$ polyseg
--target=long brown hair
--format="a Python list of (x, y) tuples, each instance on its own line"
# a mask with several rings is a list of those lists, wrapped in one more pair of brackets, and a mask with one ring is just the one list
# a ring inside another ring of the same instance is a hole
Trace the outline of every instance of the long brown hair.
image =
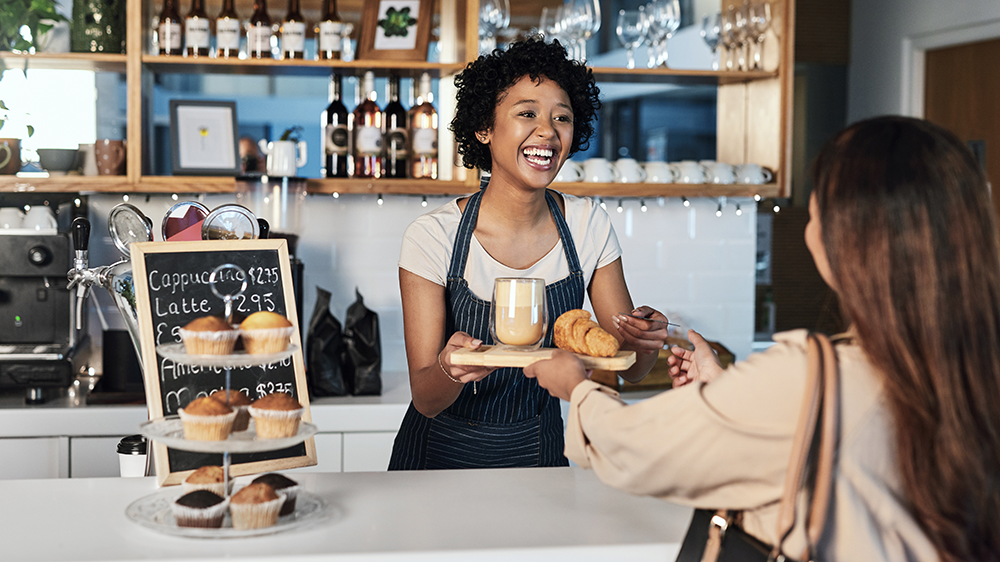
[(815, 187), (824, 244), (845, 315), (855, 326), (859, 343), (880, 374), (895, 426), (898, 463), (908, 504), (943, 561), (1000, 560), (1000, 248), (987, 181), (970, 151), (953, 134), (928, 122), (902, 117), (883, 117), (857, 123), (838, 134), (823, 150), (814, 167)]

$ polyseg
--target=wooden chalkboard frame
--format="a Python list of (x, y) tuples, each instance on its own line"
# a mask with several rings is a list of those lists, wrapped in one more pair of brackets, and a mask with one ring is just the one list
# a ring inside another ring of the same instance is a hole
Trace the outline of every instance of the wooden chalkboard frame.
[[(164, 417), (162, 388), (160, 384), (160, 361), (155, 349), (156, 339), (147, 264), (147, 257), (163, 254), (186, 254), (194, 270), (206, 269), (210, 271), (221, 263), (197, 265), (197, 253), (225, 252), (228, 257), (244, 252), (276, 251), (281, 283), (281, 296), (286, 317), (296, 326), (291, 342), (299, 348), (292, 356), (292, 365), (294, 372), (294, 393), (304, 408), (303, 420), (309, 422), (311, 418), (308, 389), (305, 374), (300, 331), (297, 321), (297, 316), (287, 244), (284, 239), (269, 240), (246, 240), (133, 243), (130, 248), (142, 358), (147, 406), (150, 420)], [(310, 437), (303, 444), (285, 450), (276, 458), (240, 462), (234, 459), (229, 470), (232, 477), (269, 471), (317, 465), (315, 442)], [(175, 450), (154, 442), (154, 460), (158, 486), (180, 484), (194, 469), (175, 471), (171, 470), (171, 457), (184, 454), (199, 455)], [(212, 302), (216, 314), (222, 314), (223, 301)], [(207, 464), (213, 464), (206, 455), (202, 454)]]

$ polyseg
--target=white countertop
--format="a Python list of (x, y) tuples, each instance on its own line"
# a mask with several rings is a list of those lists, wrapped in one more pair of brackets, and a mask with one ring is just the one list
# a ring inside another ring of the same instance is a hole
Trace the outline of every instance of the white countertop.
[(155, 478), (114, 478), (0, 481), (2, 558), (6, 561), (256, 560), (416, 561), (469, 560), (567, 561), (674, 560), (687, 527), (692, 509), (650, 498), (634, 497), (601, 484), (592, 472), (574, 467), (444, 471), (293, 474), (304, 490), (323, 498), (330, 507), (331, 517), (306, 528), (260, 537), (218, 540), (170, 536), (132, 522), (124, 514), (129, 503), (156, 492)]

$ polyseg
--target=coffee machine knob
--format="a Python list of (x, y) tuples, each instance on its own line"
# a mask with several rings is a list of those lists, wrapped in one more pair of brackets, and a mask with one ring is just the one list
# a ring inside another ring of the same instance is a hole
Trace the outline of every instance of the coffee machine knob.
[(29, 250), (28, 255), (29, 262), (38, 267), (48, 265), (52, 260), (52, 253), (46, 246), (34, 246)]

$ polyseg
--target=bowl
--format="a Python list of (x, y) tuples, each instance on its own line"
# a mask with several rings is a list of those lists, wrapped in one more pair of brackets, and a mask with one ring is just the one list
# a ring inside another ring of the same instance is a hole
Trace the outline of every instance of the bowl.
[(78, 149), (41, 148), (37, 150), (41, 166), (46, 170), (50, 172), (66, 172), (75, 168), (77, 161)]

